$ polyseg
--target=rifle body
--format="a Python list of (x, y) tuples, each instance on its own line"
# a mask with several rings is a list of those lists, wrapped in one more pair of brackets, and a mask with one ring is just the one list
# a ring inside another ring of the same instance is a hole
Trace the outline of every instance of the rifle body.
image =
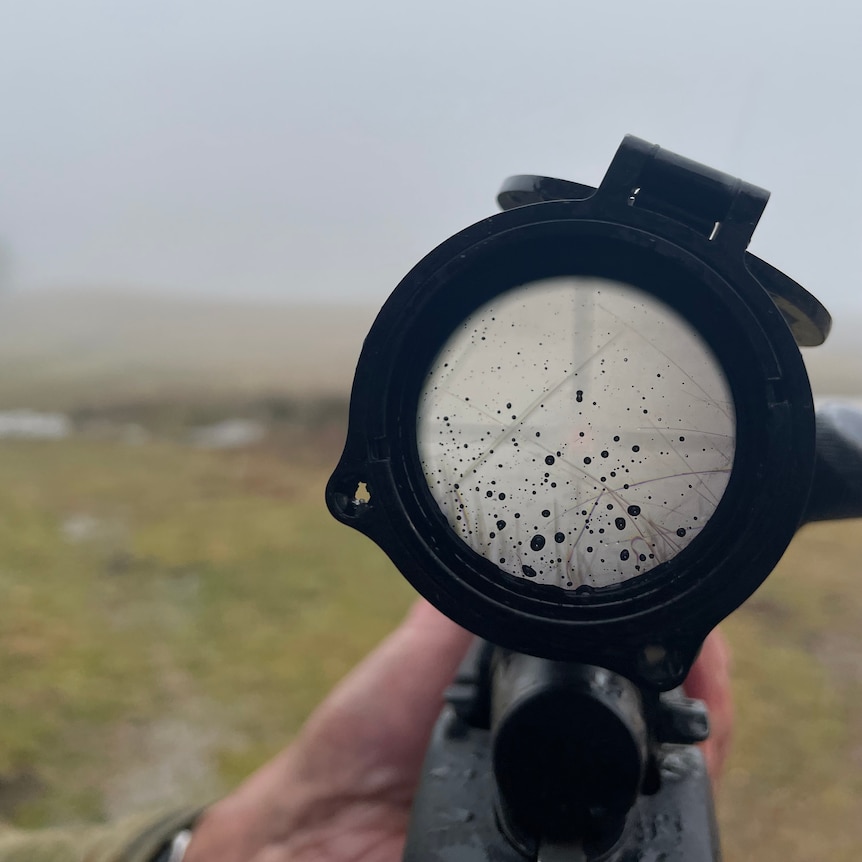
[[(507, 698), (506, 692), (518, 687), (517, 677), (529, 673), (546, 695), (548, 668), (559, 683), (562, 668), (556, 663), (507, 653), (480, 642), (463, 663), (434, 729), (414, 806), (404, 858), (406, 862), (555, 862), (591, 860), (606, 862), (711, 862), (721, 859), (710, 784), (702, 755), (694, 745), (656, 742), (655, 734), (629, 808), (615, 817), (606, 813), (589, 835), (535, 835), (537, 815), (570, 789), (575, 806), (584, 801), (583, 787), (602, 782), (597, 773), (580, 782), (574, 772), (588, 758), (586, 769), (600, 769), (604, 761), (610, 773), (622, 769), (620, 749), (626, 749), (623, 736), (603, 731), (599, 739), (590, 731), (581, 736), (572, 728), (575, 747), (560, 751), (549, 782), (534, 787), (538, 773), (551, 771), (545, 762), (530, 770), (531, 759), (541, 760), (542, 745), (557, 746), (553, 727), (545, 734), (535, 723), (536, 716), (524, 711), (524, 697)], [(675, 726), (677, 737), (696, 734), (700, 712), (692, 711), (689, 703), (663, 694), (654, 725)], [(514, 721), (524, 736), (524, 762), (502, 741)], [(580, 688), (583, 693), (584, 666), (570, 666), (572, 676), (556, 689)], [(549, 814), (550, 829), (563, 808)], [(513, 792), (512, 785), (521, 775), (525, 784)], [(604, 780), (615, 785), (615, 775), (608, 774)], [(532, 801), (538, 801), (537, 811), (529, 812)], [(572, 821), (578, 821), (578, 811), (572, 810)], [(639, 721), (632, 721), (637, 736)], [(617, 721), (609, 715), (608, 725)]]

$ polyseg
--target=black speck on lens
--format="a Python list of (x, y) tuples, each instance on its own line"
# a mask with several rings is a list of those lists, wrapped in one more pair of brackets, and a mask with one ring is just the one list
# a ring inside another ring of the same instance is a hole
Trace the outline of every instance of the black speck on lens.
[(530, 546), (533, 551), (540, 551), (545, 546), (546, 542), (544, 536), (540, 535), (536, 535), (532, 537), (530, 542)]

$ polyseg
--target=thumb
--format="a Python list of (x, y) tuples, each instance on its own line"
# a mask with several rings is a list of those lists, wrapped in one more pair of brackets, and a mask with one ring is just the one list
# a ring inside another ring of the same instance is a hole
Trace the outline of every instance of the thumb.
[(341, 682), (311, 716), (297, 740), (304, 768), (310, 774), (326, 775), (329, 781), (338, 775), (352, 791), (371, 792), (396, 784), (411, 793), (418, 778), (428, 740), (443, 703), (443, 695), (473, 638), (471, 634), (458, 626), (425, 601), (420, 599), (413, 607), (401, 625), (388, 637)]
[(718, 783), (731, 746), (733, 727), (733, 704), (730, 680), (730, 649), (721, 631), (716, 629), (706, 638), (700, 653), (683, 686), (687, 696), (703, 700), (707, 706), (710, 722), (710, 735), (702, 747), (708, 770), (714, 785)]

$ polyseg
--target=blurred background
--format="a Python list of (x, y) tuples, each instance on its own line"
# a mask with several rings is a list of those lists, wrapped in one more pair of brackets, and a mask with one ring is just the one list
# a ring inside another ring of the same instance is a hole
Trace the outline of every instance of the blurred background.
[[(862, 242), (862, 170), (859, 165), (862, 6), (851, 2), (563, 2), (317, 2), (0, 0), (0, 765), (0, 817), (29, 826), (103, 819), (165, 801), (200, 800), (225, 791), (285, 743), (323, 693), (398, 620), (412, 592), (374, 546), (328, 518), (321, 491), (343, 443), (347, 395), (362, 338), (382, 302), (413, 263), (453, 232), (493, 212), (497, 186), (510, 173), (540, 173), (597, 185), (623, 135), (630, 132), (774, 192), (750, 248), (814, 292), (834, 314), (834, 332), (825, 346), (805, 351), (817, 397), (862, 397)], [(766, 586), (726, 623), (736, 651), (737, 745), (719, 800), (728, 859), (856, 859), (862, 838), (862, 603), (858, 522), (805, 527)]]

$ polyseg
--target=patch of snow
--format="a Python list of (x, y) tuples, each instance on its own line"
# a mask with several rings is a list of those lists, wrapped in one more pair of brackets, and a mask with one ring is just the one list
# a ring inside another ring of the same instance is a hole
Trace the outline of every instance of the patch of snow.
[(191, 433), (191, 443), (199, 448), (218, 449), (233, 449), (246, 447), (261, 441), (266, 435), (266, 426), (258, 421), (239, 418), (232, 418), (214, 424), (193, 429)]
[(61, 525), (61, 534), (69, 541), (76, 543), (85, 542), (98, 538), (104, 528), (103, 522), (99, 519), (87, 514), (75, 514), (65, 519)]
[(69, 418), (62, 413), (41, 412), (28, 409), (0, 410), (0, 438), (11, 439), (56, 440), (68, 438), (73, 432), (73, 425)]

